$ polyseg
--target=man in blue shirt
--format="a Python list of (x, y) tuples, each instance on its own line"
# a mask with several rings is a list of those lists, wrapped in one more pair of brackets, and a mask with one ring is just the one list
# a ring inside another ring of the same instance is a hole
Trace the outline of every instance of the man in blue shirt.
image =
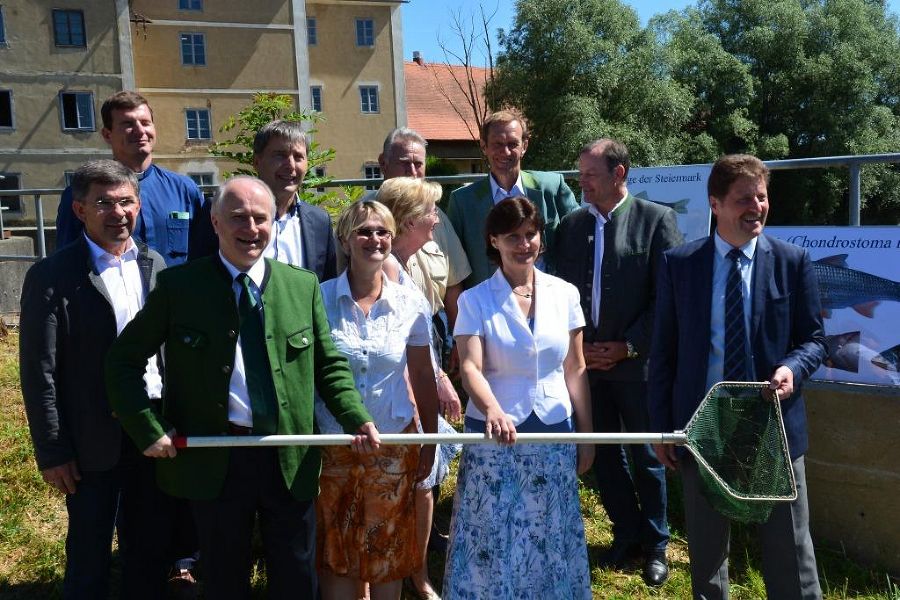
[[(133, 235), (164, 256), (167, 266), (181, 264), (191, 257), (206, 255), (215, 251), (216, 247), (207, 209), (203, 209), (204, 199), (197, 185), (189, 178), (152, 164), (152, 154), (156, 139), (156, 134), (152, 110), (144, 97), (132, 91), (120, 91), (106, 100), (101, 109), (103, 125), (101, 134), (111, 148), (114, 159), (138, 174), (142, 204)], [(57, 248), (62, 248), (80, 238), (83, 225), (73, 214), (71, 188), (67, 187), (60, 200), (57, 218)]]

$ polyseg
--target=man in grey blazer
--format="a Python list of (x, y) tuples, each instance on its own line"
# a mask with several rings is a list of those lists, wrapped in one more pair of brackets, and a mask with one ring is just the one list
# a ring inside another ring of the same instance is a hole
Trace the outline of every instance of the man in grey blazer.
[(257, 133), (254, 140), (254, 166), (260, 178), (269, 186), (276, 198), (276, 215), (270, 242), (265, 252), (265, 257), (313, 271), (321, 282), (336, 277), (335, 241), (330, 217), (326, 211), (301, 200), (299, 196), (308, 167), (309, 138), (298, 121), (275, 120), (264, 125)]
[[(68, 522), (63, 598), (107, 598), (113, 528), (118, 524), (118, 544), (123, 563), (122, 598), (163, 598), (167, 563), (167, 503), (153, 484), (152, 466), (123, 432), (107, 401), (103, 370), (105, 355), (118, 334), (139, 309), (165, 263), (162, 256), (130, 238), (141, 207), (137, 174), (117, 161), (101, 160), (85, 164), (75, 172), (72, 185), (74, 212), (85, 228), (73, 243), (33, 266), (26, 275), (21, 300), (20, 337), (20, 371), (22, 390), (38, 467), (45, 482), (66, 496)], [(148, 362), (143, 379), (150, 396), (159, 399), (163, 388), (156, 360)]]
[[(600, 139), (584, 146), (579, 157), (580, 184), (588, 205), (565, 217), (557, 231), (556, 274), (578, 287), (585, 316), (584, 351), (590, 381), (595, 432), (646, 431), (648, 426), (646, 395), (647, 365), (654, 312), (656, 272), (662, 252), (683, 242), (672, 210), (629, 195), (626, 185), (630, 163), (626, 147), (613, 139)], [(602, 502), (612, 522), (614, 539), (611, 548), (600, 558), (602, 567), (619, 568), (640, 551), (644, 557), (643, 579), (650, 585), (660, 585), (669, 577), (665, 553), (669, 535), (666, 519), (666, 474), (649, 444), (627, 446), (635, 475), (630, 472), (623, 445), (598, 445), (593, 466)]]
[(576, 198), (559, 173), (521, 170), (521, 163), (528, 146), (528, 130), (526, 121), (515, 112), (503, 110), (487, 116), (483, 123), (480, 134), (482, 150), (490, 166), (489, 176), (454, 191), (451, 195), (447, 213), (468, 257), (473, 272), (463, 283), (467, 289), (490, 277), (497, 267), (487, 259), (484, 226), (488, 212), (495, 204), (508, 197), (525, 196), (536, 205), (545, 223), (543, 234), (545, 251), (536, 266), (544, 270), (553, 270), (556, 229), (563, 217), (577, 208)]

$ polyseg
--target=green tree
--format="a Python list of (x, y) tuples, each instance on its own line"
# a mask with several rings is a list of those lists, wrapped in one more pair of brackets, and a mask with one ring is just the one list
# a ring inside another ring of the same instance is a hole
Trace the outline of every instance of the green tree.
[[(756, 153), (765, 159), (792, 158), (890, 152), (900, 148), (900, 78), (896, 58), (900, 53), (897, 19), (888, 15), (885, 3), (878, 0), (701, 0), (697, 8), (656, 17), (651, 25), (667, 49), (671, 77), (692, 91), (696, 101), (690, 122), (695, 134), (707, 134), (715, 143), (716, 153), (742, 151)], [(773, 213), (774, 223), (846, 223), (848, 174), (846, 169), (777, 172), (770, 193), (779, 205)], [(867, 222), (896, 223), (900, 217), (900, 173), (895, 166), (867, 167), (863, 179), (864, 218)]]
[(350, 186), (318, 193), (316, 189), (334, 179), (328, 176), (316, 176), (316, 169), (325, 166), (335, 158), (334, 148), (323, 148), (315, 140), (315, 125), (324, 118), (318, 113), (310, 111), (296, 111), (292, 96), (272, 93), (257, 93), (250, 104), (228, 118), (219, 130), (222, 134), (231, 132), (232, 138), (210, 144), (209, 153), (215, 156), (229, 159), (241, 165), (235, 171), (224, 173), (225, 177), (241, 174), (257, 176), (253, 164), (253, 143), (256, 133), (271, 120), (282, 119), (309, 123), (308, 172), (299, 195), (303, 201), (321, 206), (334, 215), (344, 206), (362, 195), (363, 188)]
[(501, 50), (490, 91), (496, 106), (514, 106), (523, 111), (532, 127), (527, 161), (530, 166), (555, 169), (570, 168), (583, 142), (602, 136), (617, 137), (628, 145), (637, 164), (681, 163), (690, 145), (690, 136), (686, 128), (692, 115), (694, 101), (688, 89), (674, 80), (667, 67), (666, 56), (651, 30), (641, 28), (635, 11), (618, 0), (518, 0), (515, 23), (508, 33), (501, 31), (499, 37)]

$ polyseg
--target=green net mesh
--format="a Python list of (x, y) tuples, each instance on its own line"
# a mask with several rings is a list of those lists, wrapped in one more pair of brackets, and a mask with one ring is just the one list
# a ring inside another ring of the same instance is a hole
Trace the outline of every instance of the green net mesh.
[(701, 489), (710, 504), (724, 516), (744, 523), (760, 523), (767, 520), (776, 502), (795, 500), (796, 488), (778, 401), (773, 401), (772, 391), (763, 383), (744, 383), (722, 382), (711, 389), (685, 429), (687, 440), (686, 446), (700, 465)]

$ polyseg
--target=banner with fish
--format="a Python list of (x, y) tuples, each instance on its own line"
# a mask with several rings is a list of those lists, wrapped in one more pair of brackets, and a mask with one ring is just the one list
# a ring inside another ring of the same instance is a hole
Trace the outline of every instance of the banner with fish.
[(900, 227), (773, 227), (765, 228), (766, 234), (806, 248), (810, 253), (818, 282), (823, 314), (828, 352), (824, 365), (814, 374), (813, 379), (900, 386)]

